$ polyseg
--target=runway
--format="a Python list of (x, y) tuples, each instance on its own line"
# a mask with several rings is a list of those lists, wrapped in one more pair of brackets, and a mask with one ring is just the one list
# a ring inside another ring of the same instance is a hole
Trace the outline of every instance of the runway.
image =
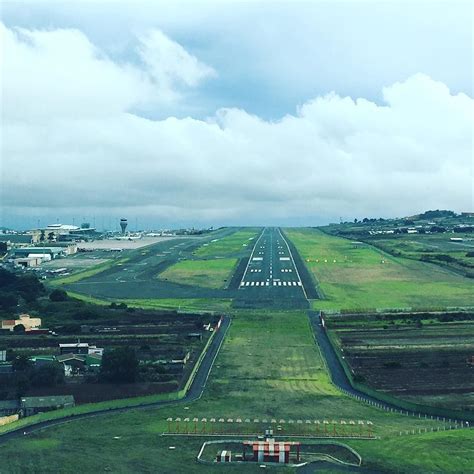
[(307, 300), (305, 289), (289, 246), (280, 229), (276, 228), (265, 228), (260, 235), (255, 244), (238, 288), (238, 294), (237, 299), (241, 301), (249, 301), (261, 302), (289, 300), (298, 301), (298, 306)]

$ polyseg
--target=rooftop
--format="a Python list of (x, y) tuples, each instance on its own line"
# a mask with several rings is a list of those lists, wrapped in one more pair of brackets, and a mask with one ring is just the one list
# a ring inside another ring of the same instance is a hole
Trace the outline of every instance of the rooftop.
[(34, 397), (22, 397), (21, 400), (22, 407), (25, 408), (46, 407), (57, 406), (57, 407), (61, 406), (74, 404), (74, 397), (71, 395), (64, 395), (66, 396)]

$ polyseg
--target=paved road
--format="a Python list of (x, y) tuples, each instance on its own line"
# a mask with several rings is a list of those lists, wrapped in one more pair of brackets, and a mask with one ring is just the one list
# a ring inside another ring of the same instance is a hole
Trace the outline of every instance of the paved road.
[(238, 300), (266, 304), (270, 303), (279, 304), (285, 301), (297, 302), (299, 306), (306, 303), (306, 293), (291, 251), (285, 238), (279, 228), (265, 228), (256, 241), (243, 276), (239, 284), (237, 298)]
[(153, 402), (137, 406), (133, 406), (101, 410), (89, 413), (84, 413), (53, 420), (40, 422), (5, 433), (0, 434), (0, 444), (4, 443), (9, 440), (33, 433), (46, 428), (60, 425), (78, 420), (114, 413), (114, 414), (123, 413), (132, 410), (142, 409), (159, 408), (171, 405), (186, 404), (197, 400), (201, 398), (215, 360), (217, 356), (231, 322), (231, 317), (225, 316), (220, 327), (206, 353), (191, 385), (185, 397), (179, 400)]
[[(326, 330), (321, 326), (319, 312), (309, 310), (308, 314), (311, 326), (313, 330), (316, 341), (319, 346), (326, 361), (331, 378), (334, 384), (349, 394), (354, 396), (361, 400), (385, 410), (392, 410), (406, 414), (416, 416), (426, 416), (431, 417), (432, 413), (426, 413), (422, 411), (413, 412), (395, 404), (389, 403), (366, 394), (352, 387), (352, 386), (343, 368), (327, 335)], [(440, 418), (445, 417), (440, 413)]]

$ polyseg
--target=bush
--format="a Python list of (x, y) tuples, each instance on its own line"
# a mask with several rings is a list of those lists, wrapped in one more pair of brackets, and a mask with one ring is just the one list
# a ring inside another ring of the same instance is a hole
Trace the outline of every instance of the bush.
[(0, 308), (4, 310), (10, 310), (17, 306), (18, 304), (18, 298), (15, 294), (9, 293), (1, 293), (0, 296)]
[(69, 298), (66, 291), (59, 289), (55, 289), (50, 293), (49, 297), (50, 301), (56, 302), (60, 302), (67, 301)]
[(100, 315), (95, 311), (88, 309), (84, 309), (77, 312), (73, 313), (72, 318), (76, 320), (86, 320), (97, 319)]
[(122, 347), (105, 351), (103, 356), (100, 374), (100, 380), (104, 382), (121, 383), (132, 383), (137, 380), (139, 364), (135, 351), (129, 347)]
[(13, 331), (16, 333), (24, 333), (25, 331), (25, 326), (22, 324), (18, 324), (13, 327)]

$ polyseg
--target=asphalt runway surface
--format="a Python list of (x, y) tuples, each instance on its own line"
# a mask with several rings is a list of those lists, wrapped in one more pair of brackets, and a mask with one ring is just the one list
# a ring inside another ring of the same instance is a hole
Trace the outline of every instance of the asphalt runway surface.
[(174, 405), (185, 405), (201, 398), (214, 363), (231, 323), (231, 317), (224, 316), (221, 325), (216, 334), (206, 353), (186, 395), (181, 400), (162, 401), (149, 403), (137, 406), (133, 406), (100, 410), (94, 412), (78, 414), (54, 420), (39, 422), (4, 433), (0, 435), (0, 445), (10, 440), (28, 435), (50, 427), (58, 426), (75, 421), (110, 414), (118, 414), (133, 410), (157, 408)]
[(257, 239), (238, 287), (236, 299), (236, 306), (276, 307), (287, 308), (292, 306), (299, 307), (307, 307), (307, 295), (292, 253), (286, 239), (279, 228), (265, 228)]
[(128, 252), (122, 252), (116, 256), (117, 260), (124, 258), (129, 258), (126, 262), (118, 263), (111, 268), (102, 272), (74, 283), (65, 285), (64, 289), (92, 296), (110, 298), (148, 299), (163, 298), (231, 298), (234, 292), (222, 289), (211, 289), (158, 280), (157, 275), (173, 264), (185, 259), (193, 259), (193, 252), (203, 244), (217, 238), (223, 238), (236, 232), (239, 228), (226, 228), (201, 237), (191, 238), (178, 238), (161, 242), (144, 248)]

